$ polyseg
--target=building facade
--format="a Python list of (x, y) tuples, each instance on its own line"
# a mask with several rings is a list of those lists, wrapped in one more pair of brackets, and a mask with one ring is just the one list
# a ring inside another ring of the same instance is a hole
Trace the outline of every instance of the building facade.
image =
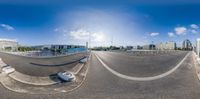
[(126, 46), (126, 50), (132, 50), (133, 48), (133, 46)]
[(2, 39), (0, 39), (0, 50), (12, 51), (16, 51), (18, 46), (18, 42), (14, 40)]
[(163, 43), (163, 42), (156, 44), (156, 49), (159, 50), (175, 50), (176, 48), (176, 43), (171, 41), (172, 42), (167, 42)]
[(150, 45), (146, 45), (142, 46), (142, 49), (145, 50), (155, 50), (156, 48), (157, 47), (153, 44), (148, 44)]
[(86, 46), (74, 45), (57, 45), (53, 44), (51, 45), (44, 45), (36, 46), (32, 46), (33, 49), (43, 51), (50, 51), (62, 53), (71, 53), (75, 52), (86, 51), (87, 50)]
[(182, 46), (182, 50), (192, 50), (193, 49), (192, 44), (188, 39), (187, 39), (183, 41)]

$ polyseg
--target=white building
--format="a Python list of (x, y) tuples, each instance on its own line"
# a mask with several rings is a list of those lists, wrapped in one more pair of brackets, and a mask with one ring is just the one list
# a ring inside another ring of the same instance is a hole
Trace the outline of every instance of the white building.
[(19, 43), (15, 40), (5, 39), (0, 39), (0, 50), (8, 50), (12, 51), (17, 50), (18, 44)]
[(153, 44), (148, 44), (150, 45), (143, 45), (142, 48), (144, 50), (155, 50), (156, 48), (157, 47)]
[(57, 44), (54, 44), (50, 45), (43, 45), (33, 46), (31, 47), (37, 50), (46, 50), (44, 49), (51, 50), (60, 50), (64, 49), (77, 48), (87, 48), (85, 46), (75, 45), (61, 45)]
[(176, 43), (174, 42), (164, 42), (166, 43), (161, 42), (161, 43), (156, 44), (156, 49), (159, 50), (175, 50), (176, 48)]
[(200, 38), (198, 38), (196, 42), (196, 52), (199, 58), (200, 54)]

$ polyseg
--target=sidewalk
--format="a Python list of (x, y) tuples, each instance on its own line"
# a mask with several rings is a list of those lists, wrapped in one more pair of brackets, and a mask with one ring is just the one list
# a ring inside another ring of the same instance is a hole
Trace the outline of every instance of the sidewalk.
[(197, 75), (199, 80), (200, 80), (200, 59), (193, 51), (193, 58), (195, 66), (196, 72)]

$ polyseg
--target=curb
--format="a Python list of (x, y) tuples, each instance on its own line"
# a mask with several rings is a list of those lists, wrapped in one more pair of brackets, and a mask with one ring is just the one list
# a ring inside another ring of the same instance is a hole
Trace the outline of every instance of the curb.
[(85, 64), (79, 63), (73, 68), (72, 68), (71, 72), (76, 75), (83, 67)]
[(88, 60), (89, 62), (92, 55), (91, 56), (91, 52), (88, 58), (88, 59), (87, 63), (84, 65), (88, 65), (87, 69), (84, 75), (85, 76), (81, 83), (76, 87), (73, 89), (67, 91), (68, 93), (66, 94), (71, 94), (69, 93), (81, 87), (86, 79), (90, 65), (90, 62), (89, 63)]
[[(84, 74), (85, 77), (83, 79), (79, 85), (78, 85), (74, 88), (64, 92), (57, 92), (53, 94), (56, 94), (62, 93), (71, 94), (69, 93), (81, 87), (83, 84), (87, 76), (88, 71), (90, 66), (89, 65), (90, 64), (87, 60), (87, 63), (83, 65), (88, 65), (86, 71)], [(25, 94), (23, 93), (27, 91), (25, 90), (21, 90), (23, 91), (19, 92), (10, 88), (5, 85), (3, 85), (5, 84), (0, 81), (1, 86), (2, 85), (7, 89), (11, 91), (16, 92), (21, 94)], [(91, 54), (90, 55), (88, 59), (89, 60), (90, 60)], [(28, 94), (32, 94), (34, 93), (30, 93)], [(80, 68), (80, 70), (81, 70), (81, 69)], [(42, 95), (42, 94), (41, 93), (41, 95)]]
[[(16, 72), (18, 71), (16, 71), (13, 73), (8, 75), (10, 78), (22, 83), (31, 85), (42, 86), (46, 86), (56, 84), (59, 82), (54, 82), (53, 80), (49, 80), (53, 82), (45, 83), (37, 83), (31, 82), (24, 80), (22, 80), (14, 76), (11, 75), (14, 74)], [(42, 77), (45, 78), (49, 79), (49, 77)], [(24, 75), (23, 73), (22, 75)], [(42, 79), (42, 78), (41, 77), (41, 79)]]
[(80, 66), (76, 72), (74, 72), (75, 75), (78, 74), (85, 64), (81, 64), (80, 62)]
[[(6, 89), (10, 91), (17, 92), (17, 91), (12, 89), (12, 88), (6, 86), (8, 85), (6, 85), (1, 81), (0, 80), (0, 84)], [(28, 92), (26, 91), (21, 92), (23, 91), (17, 93), (21, 93)], [(8, 75), (1, 74), (0, 75), (6, 76)]]
[(195, 53), (194, 51), (193, 53), (193, 59), (195, 63), (194, 62), (195, 66), (196, 74), (200, 82), (200, 66), (197, 65), (200, 65), (200, 61), (198, 57)]
[[(45, 79), (53, 82), (45, 83), (40, 83), (34, 82), (23, 80), (14, 76), (13, 74), (17, 72), (18, 73), (20, 72), (15, 71), (15, 72), (8, 75), (9, 77), (19, 82), (26, 84), (40, 86), (45, 86), (57, 84), (59, 82), (56, 82), (52, 80), (47, 76), (48, 77), (41, 77), (41, 79), (44, 78), (42, 79), (47, 78)], [(72, 73), (76, 74), (74, 75), (78, 74), (78, 72), (82, 69), (85, 64), (79, 63), (74, 67), (75, 69)], [(22, 75), (26, 76), (25, 74), (19, 73)], [(27, 75), (27, 76), (32, 77), (35, 78), (32, 76)]]

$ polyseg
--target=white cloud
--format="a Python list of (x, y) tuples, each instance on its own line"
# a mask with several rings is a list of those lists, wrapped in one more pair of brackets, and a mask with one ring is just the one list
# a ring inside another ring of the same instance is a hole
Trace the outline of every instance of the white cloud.
[(10, 41), (17, 42), (17, 40), (15, 39), (10, 39), (0, 38), (0, 41)]
[(105, 35), (102, 33), (93, 33), (92, 35), (93, 39), (92, 40), (96, 42), (104, 42), (105, 40)]
[(199, 26), (195, 24), (191, 24), (190, 27), (194, 29), (198, 29), (199, 27)]
[[(139, 36), (137, 33), (140, 31), (134, 28), (135, 27), (138, 25), (134, 22), (130, 22), (131, 16), (130, 18), (129, 13), (109, 10), (94, 9), (86, 8), (88, 9), (76, 10), (70, 11), (66, 13), (63, 13), (63, 15), (59, 15), (60, 19), (63, 20), (63, 23), (61, 22), (62, 27), (65, 27), (70, 30), (68, 30), (68, 38), (71, 38), (70, 42), (75, 43), (80, 43), (80, 44), (84, 41), (82, 40), (76, 40), (70, 35), (70, 31), (73, 30), (73, 31), (77, 29), (83, 29), (88, 31), (92, 34), (95, 33), (105, 35), (105, 40), (104, 42), (91, 42), (91, 46), (107, 46), (111, 44), (111, 40), (114, 35), (114, 45), (126, 45), (128, 41), (129, 42), (133, 43), (134, 42), (139, 41)], [(66, 40), (64, 41), (68, 41), (70, 40), (65, 37), (62, 37)], [(98, 37), (100, 38), (104, 37), (102, 36)], [(129, 35), (129, 37), (126, 36)], [(125, 27), (123, 26), (126, 25)], [(88, 39), (84, 40), (85, 41)], [(98, 41), (100, 40), (95, 40)], [(92, 37), (91, 40), (92, 41)]]
[(187, 28), (183, 27), (177, 27), (174, 29), (177, 35), (185, 35), (187, 31)]
[(55, 27), (54, 32), (58, 32), (63, 33), (67, 32), (67, 30), (62, 28), (56, 28)]
[(170, 37), (174, 37), (176, 35), (172, 32), (168, 32), (168, 36)]
[(191, 24), (190, 27), (189, 31), (194, 34), (197, 34), (199, 30), (199, 26), (195, 24)]
[(193, 29), (189, 31), (191, 31), (191, 33), (196, 34), (198, 33), (198, 31)]
[(84, 29), (79, 29), (77, 30), (72, 31), (71, 30), (70, 35), (73, 39), (82, 41), (85, 40), (89, 40), (89, 39), (94, 42), (100, 42), (98, 43), (103, 42), (106, 40), (106, 37), (103, 32), (90, 32)]
[(153, 36), (158, 36), (160, 34), (156, 32), (154, 33), (150, 33), (150, 36), (155, 37)]
[(1, 27), (7, 30), (14, 30), (14, 27), (11, 26), (6, 24), (0, 24)]
[(56, 28), (55, 27), (54, 32), (58, 32), (59, 30), (60, 29)]
[(87, 31), (82, 29), (77, 29), (79, 30), (72, 31), (70, 32), (70, 36), (74, 38), (75, 39), (81, 40), (85, 40), (89, 38), (89, 34), (91, 34)]

